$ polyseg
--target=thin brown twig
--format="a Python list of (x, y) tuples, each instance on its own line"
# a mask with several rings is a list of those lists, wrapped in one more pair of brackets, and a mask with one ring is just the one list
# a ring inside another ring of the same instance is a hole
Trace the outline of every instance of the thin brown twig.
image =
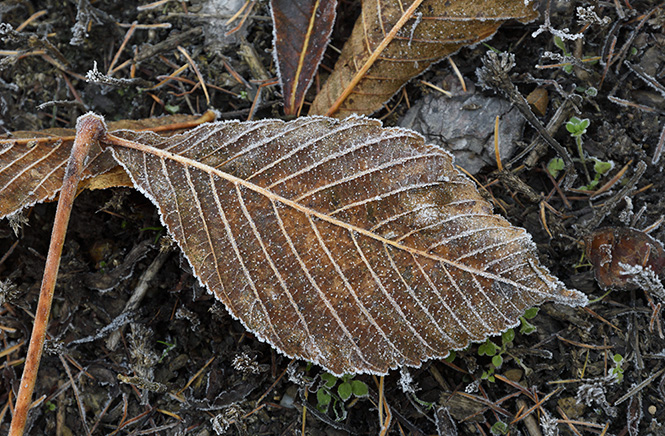
[(210, 106), (210, 97), (204, 80), (196, 64), (187, 52), (182, 46), (178, 46), (177, 48), (185, 57), (195, 73), (199, 80), (201, 84), (203, 90), (206, 97), (207, 105)]
[(33, 14), (15, 29), (17, 33), (18, 32), (21, 32), (26, 27), (33, 21), (42, 16), (46, 14), (47, 12), (46, 10), (43, 10), (36, 12)]
[(548, 400), (553, 396), (563, 390), (563, 388), (559, 387), (539, 400), (539, 401), (527, 410), (511, 423), (511, 425), (524, 419), (532, 413), (539, 408)]
[(561, 408), (557, 406), (557, 409), (561, 415), (564, 419), (564, 422), (568, 425), (572, 432), (573, 432), (578, 436), (582, 436), (581, 434), (574, 425), (575, 422), (570, 420), (566, 414)]
[(128, 42), (131, 38), (136, 29), (138, 22), (134, 21), (126, 33), (124, 38), (113, 59), (107, 71), (107, 75), (111, 75), (115, 72), (114, 68)]
[(91, 435), (90, 429), (87, 424), (85, 409), (82, 404), (78, 388), (75, 381), (68, 364), (61, 354), (59, 358), (67, 374), (71, 384), (72, 389), (74, 394), (81, 419), (82, 425), (87, 435)]
[(69, 219), (78, 184), (83, 168), (85, 159), (92, 143), (104, 133), (106, 128), (103, 119), (95, 115), (90, 114), (80, 118), (77, 124), (77, 133), (66, 170), (56, 212), (48, 254), (31, 338), (10, 429), (9, 436), (21, 436), (24, 430), (43, 350), (56, 280)]

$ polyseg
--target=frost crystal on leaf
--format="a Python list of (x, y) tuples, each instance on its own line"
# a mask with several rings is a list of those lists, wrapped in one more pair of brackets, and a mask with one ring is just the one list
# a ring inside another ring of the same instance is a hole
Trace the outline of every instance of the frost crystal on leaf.
[(543, 410), (543, 414), (540, 419), (540, 423), (543, 435), (544, 436), (558, 436), (559, 434), (558, 424), (558, 420)]
[(630, 280), (642, 289), (651, 293), (658, 297), (661, 301), (665, 302), (665, 288), (654, 270), (649, 267), (644, 267), (640, 265), (631, 265), (624, 263), (619, 263), (619, 266), (622, 268), (621, 275), (626, 275), (631, 276)]
[(258, 374), (264, 371), (263, 370), (254, 357), (250, 356), (247, 352), (242, 352), (234, 357), (232, 364), (233, 368), (238, 371), (247, 374)]
[(415, 394), (419, 388), (415, 384), (413, 379), (409, 371), (404, 368), (400, 369), (400, 375), (399, 384), (401, 389), (404, 393), (408, 393)]
[(586, 7), (577, 7), (576, 11), (579, 19), (584, 23), (604, 25), (603, 26), (610, 24), (612, 20), (606, 16), (602, 19), (596, 14), (594, 6), (590, 6)]
[(605, 391), (605, 384), (613, 380), (611, 379), (598, 379), (588, 383), (582, 384), (578, 389), (576, 399), (577, 403), (584, 404), (589, 407), (594, 403), (601, 407), (608, 416), (617, 417), (617, 410), (609, 404), (606, 398)]

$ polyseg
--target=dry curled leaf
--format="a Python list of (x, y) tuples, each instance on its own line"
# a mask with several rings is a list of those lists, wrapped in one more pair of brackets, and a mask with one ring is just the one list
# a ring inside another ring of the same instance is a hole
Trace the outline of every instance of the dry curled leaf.
[[(37, 203), (54, 199), (61, 188), (66, 166), (74, 140), (75, 129), (54, 128), (38, 132), (23, 131), (12, 133), (11, 139), (16, 141), (0, 144), (0, 218), (13, 214)], [(89, 152), (79, 189), (100, 189), (123, 186), (131, 186), (131, 182), (124, 171), (120, 169), (109, 153), (104, 153), (96, 143)], [(160, 129), (166, 126), (178, 129), (184, 124), (189, 125), (214, 119), (213, 113), (209, 113), (201, 117), (178, 115), (140, 120), (125, 120), (108, 123), (109, 130), (132, 129), (136, 130), (149, 129)], [(41, 140), (29, 140), (34, 138)]]
[(603, 289), (611, 288), (628, 290), (638, 288), (637, 283), (633, 279), (633, 274), (627, 273), (627, 268), (638, 266), (652, 269), (658, 275), (662, 277), (665, 272), (665, 254), (662, 244), (644, 232), (635, 229), (618, 227), (600, 229), (585, 238), (585, 247), (586, 255), (594, 267), (594, 272), (596, 280)]
[(353, 113), (368, 114), (375, 112), (409, 80), (429, 68), (432, 64), (453, 53), (462, 47), (480, 42), (492, 36), (501, 24), (512, 19), (527, 22), (537, 17), (532, 4), (521, 0), (475, 0), (460, 2), (432, 0), (368, 0), (362, 2), (362, 12), (356, 23), (351, 36), (345, 45), (332, 73), (313, 102), (310, 114), (324, 114), (343, 118)]
[(297, 114), (328, 44), (335, 19), (336, 0), (301, 0), (295, 2), (291, 0), (270, 0), (274, 31), (274, 49), (275, 61), (284, 96), (284, 111), (286, 115), (293, 115)]
[(355, 117), (341, 121), (317, 116), (287, 122), (268, 120), (247, 123), (231, 122), (204, 125), (190, 132), (167, 139), (148, 133), (121, 132), (122, 140), (107, 136), (115, 157), (131, 176), (135, 186), (156, 204), (163, 220), (200, 279), (252, 333), (284, 354), (317, 363), (333, 373), (384, 373), (401, 365), (418, 366), (425, 360), (440, 357), (515, 325), (526, 308), (551, 300), (577, 306), (587, 303), (585, 295), (567, 288), (538, 263), (530, 236), (491, 211), (492, 207), (479, 195), (473, 183), (453, 168), (451, 155), (437, 147), (425, 145), (421, 136), (408, 130), (382, 127), (379, 121)]

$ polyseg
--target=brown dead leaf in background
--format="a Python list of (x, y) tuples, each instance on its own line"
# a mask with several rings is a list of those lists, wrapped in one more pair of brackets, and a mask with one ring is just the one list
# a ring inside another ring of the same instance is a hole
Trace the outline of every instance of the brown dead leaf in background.
[(605, 228), (596, 231), (585, 239), (586, 255), (594, 267), (595, 278), (602, 289), (612, 288), (626, 290), (639, 288), (633, 279), (633, 274), (626, 273), (625, 267), (641, 266), (646, 268), (650, 268), (658, 275), (662, 277), (665, 272), (665, 252), (661, 243), (642, 231), (630, 228)]
[(329, 41), (335, 18), (336, 0), (303, 0), (299, 1), (285, 0), (270, 0), (274, 29), (273, 50), (284, 97), (284, 111), (286, 115), (297, 115), (304, 98), (319, 65)]
[[(10, 138), (16, 140), (39, 138), (39, 140), (0, 144), (0, 218), (10, 215), (37, 203), (53, 200), (61, 188), (66, 166), (72, 147), (76, 131), (72, 129), (55, 128), (38, 132), (26, 131), (13, 132)], [(123, 186), (132, 186), (129, 178), (108, 153), (103, 153), (101, 147), (94, 145), (88, 156), (79, 189), (102, 189)], [(215, 119), (209, 113), (202, 117), (183, 115), (177, 115), (139, 120), (123, 120), (107, 123), (110, 131), (127, 129), (136, 130), (155, 129), (159, 130), (165, 126)], [(174, 134), (175, 128), (166, 134)]]
[(355, 117), (343, 121), (308, 116), (288, 123), (277, 120), (207, 124), (188, 133), (167, 139), (148, 133), (121, 132), (122, 139), (107, 136), (105, 140), (139, 189), (159, 208), (160, 216), (200, 279), (246, 328), (284, 354), (316, 363), (333, 373), (384, 373), (401, 365), (418, 366), (426, 359), (445, 357), (451, 349), (459, 349), (516, 325), (525, 309), (550, 300), (577, 306), (587, 303), (584, 294), (569, 290), (538, 264), (531, 236), (492, 212), (492, 207), (479, 195), (474, 184), (453, 167), (451, 155), (437, 147), (425, 145), (422, 137), (409, 130), (382, 128), (379, 121)]
[(527, 22), (537, 18), (532, 2), (525, 6), (524, 0), (479, 0), (451, 2), (436, 0), (425, 0), (418, 6), (421, 0), (413, 2), (396, 0), (365, 0), (362, 5), (362, 12), (356, 23), (351, 36), (345, 45), (332, 73), (313, 102), (309, 114), (322, 114), (342, 118), (352, 114), (370, 114), (381, 108), (407, 81), (423, 72), (432, 64), (453, 53), (462, 47), (480, 42), (492, 36), (501, 24), (511, 19)]

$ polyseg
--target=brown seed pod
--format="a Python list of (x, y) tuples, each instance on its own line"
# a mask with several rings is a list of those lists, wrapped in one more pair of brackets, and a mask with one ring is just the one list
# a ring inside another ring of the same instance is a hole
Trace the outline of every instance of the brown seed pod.
[(548, 92), (545, 88), (539, 87), (533, 90), (527, 97), (527, 101), (532, 109), (536, 115), (540, 116), (544, 116), (547, 110), (549, 102)]

